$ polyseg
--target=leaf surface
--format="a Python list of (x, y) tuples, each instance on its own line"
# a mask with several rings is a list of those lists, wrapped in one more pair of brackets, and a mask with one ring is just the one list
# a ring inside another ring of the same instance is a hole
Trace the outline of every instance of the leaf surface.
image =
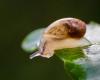
[(43, 33), (44, 29), (45, 28), (40, 28), (42, 29), (38, 29), (33, 31), (26, 36), (22, 42), (21, 46), (23, 50), (30, 53), (36, 50), (38, 46)]

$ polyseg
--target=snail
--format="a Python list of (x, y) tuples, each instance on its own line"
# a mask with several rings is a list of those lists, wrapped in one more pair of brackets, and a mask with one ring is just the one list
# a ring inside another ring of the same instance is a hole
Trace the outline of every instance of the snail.
[(53, 56), (55, 50), (59, 49), (68, 48), (73, 48), (81, 46), (83, 43), (82, 43), (84, 39), (85, 38), (83, 38), (86, 32), (86, 23), (84, 21), (74, 18), (64, 18), (60, 19), (56, 21), (51, 24), (46, 28), (45, 29), (42, 35), (42, 37), (39, 44), (38, 49), (38, 51), (37, 51), (31, 55), (30, 54), (30, 59), (31, 59), (37, 56), (43, 56), (41, 57), (51, 58), (49, 57)]

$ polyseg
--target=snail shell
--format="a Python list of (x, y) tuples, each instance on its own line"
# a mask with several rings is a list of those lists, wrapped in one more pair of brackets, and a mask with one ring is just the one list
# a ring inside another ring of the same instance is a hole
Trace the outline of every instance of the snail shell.
[(45, 30), (43, 34), (43, 36), (40, 43), (39, 47), (39, 51), (38, 51), (34, 54), (29, 57), (32, 58), (36, 56), (40, 56), (48, 58), (52, 56), (53, 55), (55, 50), (60, 49), (67, 48), (71, 48), (76, 47), (80, 45), (80, 40), (84, 35), (86, 31), (86, 24), (82, 21), (78, 19), (74, 18), (62, 18), (64, 19), (60, 19), (54, 22), (48, 26)]
[(58, 20), (54, 22), (50, 25), (48, 26), (44, 32), (44, 35), (47, 36), (54, 38), (63, 39), (70, 37), (71, 38), (82, 38), (84, 35), (86, 31), (86, 24), (81, 20), (74, 18), (65, 18)]

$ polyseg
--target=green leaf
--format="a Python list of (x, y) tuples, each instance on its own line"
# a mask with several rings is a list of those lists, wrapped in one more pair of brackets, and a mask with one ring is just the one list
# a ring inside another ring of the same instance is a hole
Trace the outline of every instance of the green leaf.
[(85, 57), (84, 53), (83, 52), (82, 48), (78, 47), (76, 48), (69, 48), (65, 49), (57, 50), (55, 52), (58, 57), (65, 62), (67, 61), (71, 61), (76, 60), (76, 59)]
[(33, 31), (26, 36), (22, 42), (21, 46), (24, 51), (32, 53), (30, 52), (32, 52), (36, 50), (39, 44), (42, 34), (44, 30), (44, 28), (40, 28), (42, 29), (38, 29)]
[(78, 47), (76, 48), (70, 48), (66, 49), (56, 50), (55, 53), (64, 63), (64, 67), (66, 74), (66, 75), (68, 78), (68, 80), (86, 80), (86, 72), (84, 68), (79, 64), (76, 64), (74, 61), (81, 58), (85, 58), (85, 56), (83, 52), (82, 48)]
[(66, 72), (67, 76), (69, 76), (70, 80), (86, 80), (86, 72), (84, 68), (80, 65), (76, 64), (72, 62), (67, 62), (65, 63), (64, 64), (64, 68)]

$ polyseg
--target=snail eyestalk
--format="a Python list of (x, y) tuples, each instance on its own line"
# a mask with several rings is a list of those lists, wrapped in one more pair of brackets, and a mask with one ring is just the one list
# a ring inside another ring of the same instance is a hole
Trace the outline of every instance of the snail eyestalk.
[(38, 51), (36, 52), (32, 54), (31, 54), (29, 58), (32, 59), (38, 56), (41, 56), (40, 52)]

